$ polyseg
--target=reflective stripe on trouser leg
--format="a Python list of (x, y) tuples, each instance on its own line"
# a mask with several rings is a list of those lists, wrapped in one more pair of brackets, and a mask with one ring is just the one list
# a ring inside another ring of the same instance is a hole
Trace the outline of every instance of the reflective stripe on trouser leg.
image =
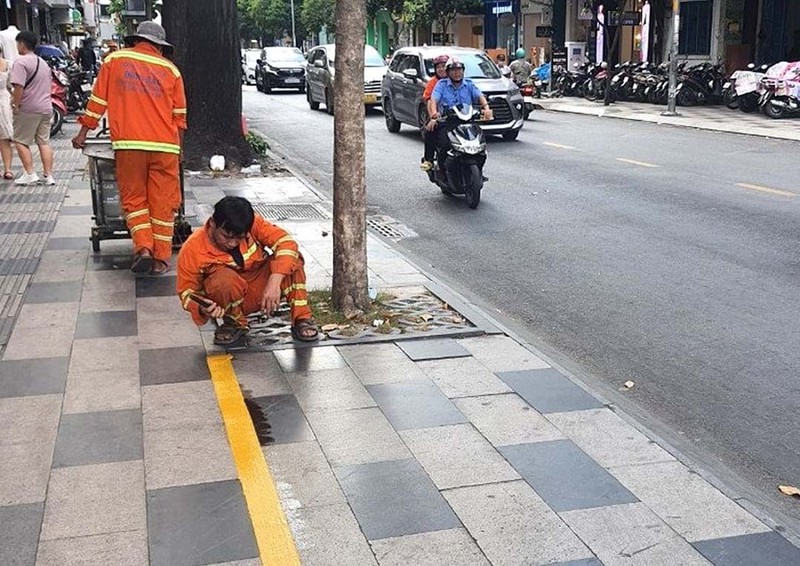
[(203, 282), (203, 288), (207, 297), (226, 310), (226, 314), (232, 317), (243, 327), (247, 327), (247, 321), (242, 308), (243, 301), (247, 290), (247, 282), (234, 269), (221, 265), (215, 265), (210, 268)]
[(172, 254), (172, 237), (174, 226), (174, 219), (181, 201), (179, 170), (179, 156), (174, 154), (155, 152), (143, 152), (149, 154), (148, 163), (147, 197), (153, 225), (154, 243), (153, 256), (157, 259), (168, 262)]
[(312, 312), (308, 300), (308, 295), (306, 285), (306, 276), (304, 270), (304, 262), (301, 255), (296, 263), (296, 269), (289, 275), (284, 278), (281, 284), (282, 292), (286, 298), (290, 306), (292, 323), (294, 324), (298, 319), (303, 319), (312, 318)]
[(126, 216), (126, 222), (133, 240), (134, 252), (137, 253), (145, 249), (153, 253), (154, 245), (152, 226), (150, 220), (150, 210), (147, 198), (147, 167), (148, 157), (144, 151), (117, 151), (115, 155), (116, 171), (121, 207)]

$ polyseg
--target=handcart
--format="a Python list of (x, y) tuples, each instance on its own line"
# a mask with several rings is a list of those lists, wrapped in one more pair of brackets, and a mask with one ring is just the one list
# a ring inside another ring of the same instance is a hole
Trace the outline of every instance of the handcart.
[[(110, 139), (88, 139), (82, 153), (88, 157), (94, 222), (90, 236), (93, 252), (100, 252), (100, 241), (131, 238), (121, 207), (115, 168), (115, 155)], [(173, 238), (173, 249), (179, 249), (192, 232), (192, 227), (185, 219), (184, 180), (183, 168), (181, 164), (180, 173), (181, 203), (175, 219)]]

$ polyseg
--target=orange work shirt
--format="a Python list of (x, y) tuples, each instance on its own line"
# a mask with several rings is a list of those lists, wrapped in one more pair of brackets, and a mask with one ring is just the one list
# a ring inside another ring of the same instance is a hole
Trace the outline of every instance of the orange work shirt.
[(178, 257), (177, 274), (177, 291), (184, 309), (190, 312), (196, 324), (203, 326), (209, 319), (199, 311), (199, 305), (188, 298), (190, 294), (205, 295), (203, 281), (210, 267), (217, 265), (224, 265), (236, 270), (246, 279), (253, 277), (267, 261), (271, 260), (270, 272), (287, 275), (293, 272), (300, 259), (298, 244), (287, 231), (256, 215), (253, 226), (246, 239), (241, 242), (239, 249), (244, 260), (242, 268), (237, 264), (229, 252), (222, 251), (214, 245), (207, 232), (207, 226), (194, 232), (182, 246)]
[(429, 80), (427, 84), (423, 93), (423, 100), (427, 102), (431, 97), (434, 89), (439, 80), (438, 76), (435, 76)]
[(90, 129), (95, 129), (104, 113), (108, 112), (112, 148), (116, 150), (138, 150), (180, 154), (179, 130), (186, 130), (186, 100), (182, 77), (176, 66), (160, 54), (156, 47), (146, 42), (141, 42), (132, 48), (119, 50), (107, 55), (99, 73), (84, 115), (78, 121)]

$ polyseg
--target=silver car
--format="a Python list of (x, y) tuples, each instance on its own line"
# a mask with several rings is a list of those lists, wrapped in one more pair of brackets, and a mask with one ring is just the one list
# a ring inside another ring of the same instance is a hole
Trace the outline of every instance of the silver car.
[[(306, 72), (306, 97), (311, 109), (317, 110), (321, 103), (325, 105), (327, 112), (332, 115), (334, 110), (333, 93), (334, 75), (335, 71), (334, 66), (336, 52), (335, 45), (331, 44), (316, 47), (309, 51)], [(365, 106), (370, 107), (380, 105), (381, 84), (384, 76), (387, 71), (387, 67), (383, 59), (374, 47), (365, 44), (364, 89), (363, 97)]]
[(524, 101), (519, 89), (511, 80), (504, 78), (495, 63), (480, 50), (468, 48), (448, 47), (406, 47), (395, 52), (383, 81), (382, 90), (382, 105), (388, 129), (393, 132), (398, 131), (402, 122), (422, 129), (428, 121), (427, 107), (422, 98), (426, 84), (435, 75), (433, 60), (442, 54), (460, 59), (465, 64), (465, 78), (472, 80), (485, 96), (494, 115), (493, 121), (480, 123), (481, 129), (485, 134), (500, 134), (507, 140), (515, 140), (524, 124)]
[(241, 62), (243, 83), (248, 85), (256, 83), (256, 68), (257, 62), (261, 54), (261, 49), (241, 49)]

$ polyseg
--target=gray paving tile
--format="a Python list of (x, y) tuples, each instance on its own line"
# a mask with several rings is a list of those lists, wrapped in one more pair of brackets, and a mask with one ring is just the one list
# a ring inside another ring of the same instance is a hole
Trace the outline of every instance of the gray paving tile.
[(441, 391), (432, 382), (421, 381), (415, 382), (371, 385), (367, 389), (391, 423), (398, 430), (430, 427), (468, 422), (467, 420)]
[(50, 473), (53, 450), (53, 441), (48, 442), (34, 442), (5, 445), (0, 445), (0, 506), (36, 503), (44, 501)]
[(41, 395), (35, 396), (8, 398), (0, 398), (0, 446), (34, 443), (51, 443), (55, 441), (60, 416), (62, 399), (62, 395)]
[(119, 270), (127, 272), (130, 268), (132, 263), (132, 258), (130, 254), (120, 255), (96, 255), (90, 256), (87, 268), (92, 271), (114, 271)]
[(51, 237), (46, 248), (48, 250), (80, 250), (89, 249), (90, 245), (90, 240), (88, 236), (84, 237)]
[(36, 557), (39, 534), (43, 513), (43, 502), (22, 505), (0, 506), (0, 555), (0, 564), (7, 566), (28, 566), (34, 564)]
[(418, 366), (394, 343), (386, 343), (384, 344), (370, 344), (342, 347), (337, 348), (363, 384), (370, 385), (421, 380), (426, 380), (425, 376)]
[(522, 369), (537, 369), (550, 367), (547, 363), (508, 336), (499, 335), (483, 336), (459, 340), (460, 344), (468, 350), (491, 370), (495, 372), (512, 371)]
[[(536, 491), (548, 505), (558, 512), (634, 502), (639, 501), (611, 475), (569, 440), (558, 440), (554, 441), (499, 447), (500, 451), (517, 471)], [(573, 486), (570, 490), (564, 486)]]
[(347, 503), (344, 495), (323, 452), (317, 442), (304, 442), (292, 444), (274, 445), (263, 448), (271, 473), (278, 487), (279, 496), (284, 507), (290, 509)]
[(232, 361), (236, 376), (240, 384), (242, 391), (245, 396), (255, 397), (292, 394), (287, 380), (274, 356), (261, 352), (249, 353), (237, 354)]
[(300, 405), (307, 412), (318, 410), (340, 410), (354, 408), (375, 407), (375, 401), (349, 368), (318, 371), (296, 374), (287, 374), (286, 378)]
[(800, 549), (790, 543), (786, 539), (776, 532), (769, 532), (695, 542), (692, 546), (716, 566), (750, 566), (754, 565), (763, 566), (794, 566), (800, 563)]
[(440, 339), (407, 340), (396, 343), (413, 361), (418, 361), (465, 357), (470, 357), (471, 353), (468, 351), (455, 340), (448, 338)]
[(102, 565), (149, 566), (146, 531), (132, 531), (130, 532), (109, 533), (82, 537), (43, 541), (39, 545), (39, 549), (36, 561), (36, 566), (60, 566), (73, 565), (77, 566)]
[(3, 360), (11, 360), (32, 359), (69, 356), (73, 341), (73, 330), (61, 332), (50, 332), (46, 340), (42, 338), (43, 328), (15, 328), (9, 340), (3, 355)]
[(226, 481), (152, 490), (147, 492), (147, 509), (150, 558), (152, 566), (176, 566), (214, 563), (253, 558), (259, 555), (239, 481)]
[(566, 562), (560, 562), (549, 566), (604, 566), (602, 562), (595, 557), (591, 558), (581, 559), (577, 560), (573, 560)]
[(443, 494), (485, 555), (495, 566), (543, 565), (555, 562), (591, 557), (592, 553), (529, 486), (524, 481), (517, 481), (447, 490)]
[(346, 362), (338, 352), (335, 347), (315, 347), (311, 348), (307, 348), (276, 350), (273, 355), (280, 365), (281, 369), (286, 373), (295, 373), (328, 370), (344, 368), (348, 367)]
[(223, 427), (218, 403), (213, 384), (210, 380), (201, 381), (181, 382), (142, 387), (142, 408), (144, 427), (145, 431), (175, 428), (199, 428), (209, 426)]
[(290, 506), (287, 510), (287, 517), (303, 566), (375, 566), (376, 562), (348, 504), (334, 504), (316, 507), (306, 507), (294, 510)]
[(200, 329), (190, 319), (187, 312), (184, 319), (154, 320), (138, 320), (139, 349), (162, 349), (166, 345), (174, 347), (201, 347), (203, 343)]
[(72, 302), (79, 302), (82, 291), (82, 281), (64, 281), (62, 282), (43, 282), (31, 284), (26, 294), (25, 302), (29, 304)]
[(421, 362), (415, 365), (429, 378), (450, 398), (468, 397), (506, 393), (511, 393), (511, 389), (479, 361), (472, 357)]
[(498, 373), (498, 377), (501, 379), (532, 406), (542, 413), (551, 413), (582, 410), (604, 407), (600, 401), (576, 385), (555, 369), (538, 369), (536, 370), (514, 371)]
[(712, 566), (691, 545), (675, 533), (642, 503), (634, 503), (579, 510), (561, 513), (561, 517), (569, 526), (606, 566), (650, 566), (657, 565)]
[(53, 462), (53, 468), (123, 461), (138, 460), (143, 457), (142, 442), (142, 416), (140, 410), (121, 410), (115, 411), (63, 415), (60, 423)]
[(68, 376), (63, 408), (64, 414), (112, 411), (127, 409), (139, 409), (141, 405), (141, 391), (138, 364), (134, 364), (126, 370), (107, 370), (80, 372), (72, 370)]
[(0, 398), (64, 393), (69, 360), (68, 356), (51, 358), (20, 360), (10, 360), (0, 362)]
[(177, 302), (177, 277), (168, 275), (159, 277), (136, 277), (136, 298), (167, 296), (174, 296)]
[(406, 566), (412, 564), (416, 566), (490, 566), (488, 561), (465, 529), (454, 529), (431, 532), (373, 541), (371, 545), (379, 564), (383, 566)]
[(276, 396), (270, 396), (246, 398), (247, 407), (253, 421), (262, 444), (280, 444), (300, 442), (314, 440), (314, 436), (296, 399), (293, 395), (280, 395)]
[(14, 329), (41, 329), (42, 333), (53, 334), (64, 334), (73, 335), (78, 315), (79, 303), (40, 303), (38, 304), (24, 304), (19, 313)]
[(136, 315), (136, 311), (107, 311), (109, 312), (83, 313), (79, 314), (75, 337), (77, 339), (103, 338), (129, 336), (136, 336), (138, 333)]
[(413, 459), (406, 459), (373, 463), (341, 468), (335, 471), (362, 530), (369, 540), (373, 540), (460, 527), (460, 523), (453, 512), (419, 464)]
[(201, 347), (195, 346), (191, 347), (165, 348), (143, 350), (139, 351), (139, 362), (142, 387), (143, 386), (192, 381), (209, 380), (210, 376), (206, 360), (206, 351)]

